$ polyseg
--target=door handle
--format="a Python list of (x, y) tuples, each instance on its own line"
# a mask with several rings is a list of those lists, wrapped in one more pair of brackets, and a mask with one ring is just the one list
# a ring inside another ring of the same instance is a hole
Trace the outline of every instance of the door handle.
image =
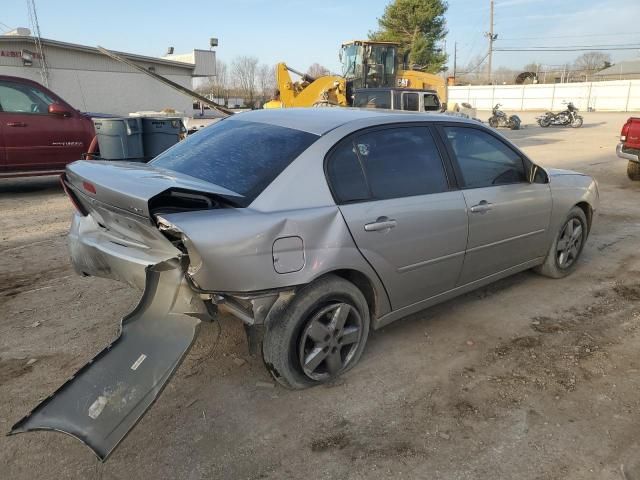
[(26, 127), (27, 125), (26, 123), (20, 122), (10, 122), (6, 124), (6, 125), (10, 127)]
[(364, 230), (368, 232), (377, 231), (386, 231), (392, 228), (394, 228), (397, 224), (396, 220), (383, 216), (378, 218), (375, 222), (369, 223), (364, 225)]
[(492, 209), (493, 205), (485, 200), (482, 200), (479, 204), (475, 205), (470, 208), (470, 211), (474, 213), (484, 213)]

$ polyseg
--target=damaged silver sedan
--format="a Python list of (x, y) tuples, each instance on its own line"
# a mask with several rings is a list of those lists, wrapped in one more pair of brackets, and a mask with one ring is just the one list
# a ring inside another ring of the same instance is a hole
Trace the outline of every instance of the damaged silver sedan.
[(598, 190), (594, 179), (572, 171), (542, 169), (502, 136), (476, 122), (455, 118), (336, 108), (269, 110), (236, 115), (207, 128), (163, 153), (149, 164), (83, 161), (69, 165), (62, 181), (76, 209), (69, 235), (70, 256), (78, 274), (111, 278), (144, 290), (138, 307), (123, 319), (120, 336), (14, 427), (12, 433), (41, 429), (61, 431), (79, 438), (104, 460), (150, 407), (189, 350), (201, 321), (212, 321), (220, 310), (231, 314), (246, 324), (251, 344), (261, 351), (266, 366), (277, 381), (290, 388), (303, 388), (328, 381), (352, 368), (361, 356), (370, 330), (530, 267), (551, 278), (563, 277), (575, 269), (598, 207)]

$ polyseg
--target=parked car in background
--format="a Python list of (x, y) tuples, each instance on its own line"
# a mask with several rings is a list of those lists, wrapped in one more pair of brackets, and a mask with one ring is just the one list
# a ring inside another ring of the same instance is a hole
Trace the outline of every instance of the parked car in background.
[(90, 117), (78, 111), (54, 93), (38, 83), (24, 78), (0, 75), (0, 178), (25, 176), (46, 175), (61, 173), (67, 164), (80, 159), (83, 152), (87, 152), (90, 144), (95, 135), (92, 121)]
[(636, 117), (630, 117), (623, 126), (621, 132), (620, 141), (615, 149), (618, 157), (628, 160), (627, 173), (629, 179), (636, 181), (640, 181), (640, 118)]
[(255, 332), (264, 332), (262, 349), (265, 365), (277, 381), (290, 388), (303, 388), (328, 382), (357, 365), (370, 331), (418, 311), (531, 267), (547, 277), (562, 278), (575, 269), (598, 207), (598, 187), (590, 176), (566, 170), (543, 169), (497, 132), (477, 122), (456, 117), (358, 109), (330, 108), (257, 110), (226, 118), (188, 138), (148, 163), (81, 161), (68, 165), (63, 182), (76, 209), (69, 235), (71, 258), (77, 273), (120, 280), (144, 290), (139, 306), (122, 320), (122, 335), (14, 427), (12, 433), (43, 429), (65, 432), (82, 440), (104, 460), (156, 399), (193, 342), (200, 320), (210, 320), (218, 309), (234, 315)]

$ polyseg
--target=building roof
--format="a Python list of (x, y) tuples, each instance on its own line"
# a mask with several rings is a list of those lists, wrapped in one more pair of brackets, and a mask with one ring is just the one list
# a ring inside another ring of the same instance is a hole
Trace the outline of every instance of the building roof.
[[(131, 60), (152, 63), (193, 70), (195, 66), (194, 64), (154, 57), (140, 55), (123, 52), (113, 51), (117, 54)], [(91, 53), (102, 56), (103, 54), (98, 49), (94, 47), (48, 39), (42, 38), (41, 41), (44, 46), (55, 47)], [(34, 42), (34, 37), (30, 36), (14, 35), (0, 35), (0, 42), (13, 43)]]
[(604, 76), (625, 75), (629, 75), (636, 74), (640, 75), (640, 59), (634, 60), (622, 61), (617, 63), (594, 74), (594, 76)]

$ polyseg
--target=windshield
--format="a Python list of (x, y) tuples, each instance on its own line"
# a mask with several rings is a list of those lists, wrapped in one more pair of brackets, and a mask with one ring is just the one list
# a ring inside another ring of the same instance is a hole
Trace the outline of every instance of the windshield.
[(240, 202), (244, 207), (249, 204), (296, 158), (320, 137), (307, 132), (268, 124), (235, 120), (223, 120), (208, 127), (180, 142), (151, 161), (152, 165), (191, 176), (228, 189), (245, 197)]
[(352, 44), (343, 48), (342, 57), (342, 66), (343, 76), (348, 79), (356, 78), (360, 76), (360, 67), (363, 62), (362, 53), (363, 47)]

